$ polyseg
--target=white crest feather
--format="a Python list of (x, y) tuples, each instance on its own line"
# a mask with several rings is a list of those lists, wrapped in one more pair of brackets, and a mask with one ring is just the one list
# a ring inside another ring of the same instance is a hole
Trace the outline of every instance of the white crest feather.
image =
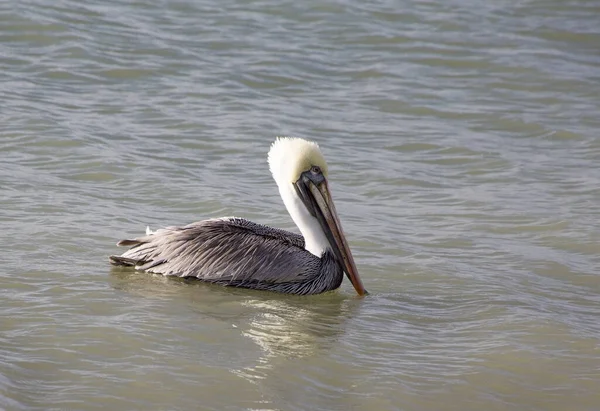
[(324, 175), (327, 176), (327, 166), (323, 155), (317, 143), (298, 138), (290, 137), (278, 137), (271, 146), (268, 156), (269, 169), (278, 185), (292, 183), (298, 180), (302, 172), (309, 170), (311, 166), (316, 165), (322, 169)]

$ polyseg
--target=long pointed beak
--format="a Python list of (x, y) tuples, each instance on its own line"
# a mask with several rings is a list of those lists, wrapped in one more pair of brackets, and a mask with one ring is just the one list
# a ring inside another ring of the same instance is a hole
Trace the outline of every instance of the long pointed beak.
[(307, 185), (318, 208), (317, 213), (317, 217), (323, 227), (325, 233), (331, 244), (338, 259), (342, 262), (345, 273), (355, 289), (359, 296), (363, 296), (369, 294), (364, 287), (360, 278), (351, 252), (341, 226), (332, 198), (327, 181), (323, 176), (322, 182), (316, 184), (310, 181)]

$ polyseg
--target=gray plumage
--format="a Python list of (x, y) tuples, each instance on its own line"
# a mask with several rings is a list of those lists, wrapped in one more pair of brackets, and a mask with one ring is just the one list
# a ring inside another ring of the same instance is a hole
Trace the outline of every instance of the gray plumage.
[(223, 218), (207, 220), (190, 224), (182, 227), (168, 227), (151, 234), (131, 240), (122, 240), (117, 245), (133, 247), (120, 256), (110, 256), (110, 262), (115, 265), (132, 266), (139, 270), (166, 275), (182, 277), (194, 277), (204, 281), (223, 285), (296, 294), (316, 294), (336, 289), (340, 286), (343, 278), (343, 269), (331, 250), (327, 249), (320, 259), (304, 249), (304, 239), (301, 235), (251, 222), (240, 218)]

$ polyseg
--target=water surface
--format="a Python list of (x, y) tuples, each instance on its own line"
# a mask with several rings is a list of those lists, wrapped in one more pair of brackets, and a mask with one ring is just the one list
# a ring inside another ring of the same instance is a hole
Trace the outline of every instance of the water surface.
[[(2, 229), (0, 283), (0, 407), (9, 410), (189, 409), (240, 410), (596, 410), (600, 405), (600, 116), (600, 8), (595, 2), (543, 0), (521, 2), (321, 1), (53, 1), (8, 2), (0, 7), (0, 218)], [(224, 288), (111, 268), (106, 256), (118, 252), (115, 242), (153, 228), (231, 214), (294, 230), (266, 166), (266, 152), (275, 135), (296, 135), (319, 141), (329, 162), (331, 185), (339, 213), (370, 296), (359, 300), (347, 280), (337, 292), (307, 298)]]

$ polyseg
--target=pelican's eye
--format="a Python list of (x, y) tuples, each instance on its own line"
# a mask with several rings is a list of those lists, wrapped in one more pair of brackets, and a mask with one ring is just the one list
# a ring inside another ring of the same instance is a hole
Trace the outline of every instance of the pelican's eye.
[(321, 174), (321, 172), (322, 172), (320, 167), (315, 165), (314, 164), (311, 168), (311, 173), (316, 174)]

